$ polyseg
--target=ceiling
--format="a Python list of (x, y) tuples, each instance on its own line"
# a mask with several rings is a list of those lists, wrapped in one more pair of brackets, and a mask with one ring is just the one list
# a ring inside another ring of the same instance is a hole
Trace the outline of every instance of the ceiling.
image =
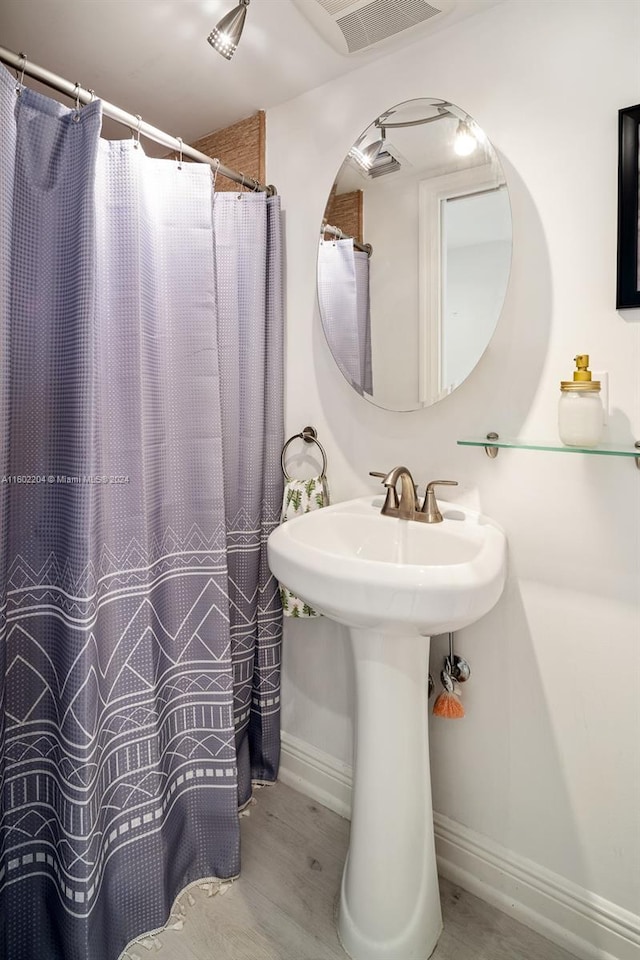
[[(360, 54), (349, 56), (338, 53), (319, 36), (293, 0), (252, 0), (241, 41), (233, 60), (227, 61), (211, 48), (205, 38), (220, 17), (235, 5), (236, 0), (2, 0), (0, 7), (0, 45), (18, 53), (24, 51), (29, 60), (87, 88), (132, 114), (140, 114), (143, 120), (189, 142), (262, 109), (268, 109), (430, 33), (435, 33), (455, 21), (494, 5), (499, 0), (459, 0), (456, 9)], [(122, 127), (105, 121), (104, 136), (123, 137)], [(303, 4), (314, 4), (316, 0), (301, 0)], [(29, 79), (27, 85), (39, 87)]]

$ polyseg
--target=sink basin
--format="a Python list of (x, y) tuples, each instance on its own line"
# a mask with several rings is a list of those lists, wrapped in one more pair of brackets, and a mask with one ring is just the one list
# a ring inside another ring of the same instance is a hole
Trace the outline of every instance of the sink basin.
[(461, 629), (483, 616), (495, 605), (503, 589), (506, 567), (506, 539), (501, 529), (487, 518), (467, 508), (438, 501), (444, 522), (429, 524), (381, 516), (383, 497), (368, 497), (345, 502), (306, 514), (278, 527), (268, 541), (269, 565), (277, 578), (319, 612), (347, 626), (375, 628), (387, 632), (406, 631), (408, 626), (428, 635)]
[(489, 611), (501, 596), (506, 574), (506, 537), (500, 528), (487, 518), (467, 508), (439, 501), (443, 522), (429, 524), (381, 516), (382, 497), (366, 497), (324, 508), (286, 522), (272, 533), (268, 542), (269, 565), (277, 579), (319, 612), (349, 627), (355, 679), (354, 769), (350, 845), (341, 885), (337, 929), (343, 947), (352, 960), (425, 960), (432, 954), (442, 929), (433, 829), (427, 718), (430, 635), (466, 627)]

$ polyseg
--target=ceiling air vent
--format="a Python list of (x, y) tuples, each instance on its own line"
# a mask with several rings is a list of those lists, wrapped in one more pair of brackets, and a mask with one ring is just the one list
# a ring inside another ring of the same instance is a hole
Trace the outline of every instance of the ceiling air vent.
[[(401, 33), (415, 28), (436, 17), (441, 17), (456, 5), (455, 0), (436, 0), (437, 6), (424, 0), (295, 0), (296, 4), (324, 39), (342, 54), (352, 54), (368, 50)], [(407, 40), (415, 39), (408, 35)]]

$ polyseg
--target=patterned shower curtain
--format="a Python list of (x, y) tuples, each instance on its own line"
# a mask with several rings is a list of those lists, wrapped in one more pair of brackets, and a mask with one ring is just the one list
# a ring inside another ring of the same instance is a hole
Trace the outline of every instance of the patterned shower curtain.
[(352, 239), (320, 241), (318, 255), (318, 296), (324, 331), (333, 355), (343, 375), (359, 393), (373, 395), (370, 300), (370, 260), (366, 252), (355, 250)]
[(277, 590), (266, 564), (266, 537), (277, 522), (282, 493), (279, 459), (282, 442), (282, 330), (280, 220), (277, 197), (213, 192), (209, 167), (149, 159), (132, 141), (101, 142), (99, 101), (77, 112), (24, 88), (17, 98), (14, 80), (0, 65), (0, 804), (0, 957), (7, 960), (115, 960), (130, 940), (165, 923), (175, 896), (188, 883), (211, 877), (230, 878), (239, 873), (238, 806), (250, 797), (251, 779), (274, 780), (279, 758), (279, 659), (281, 619)]

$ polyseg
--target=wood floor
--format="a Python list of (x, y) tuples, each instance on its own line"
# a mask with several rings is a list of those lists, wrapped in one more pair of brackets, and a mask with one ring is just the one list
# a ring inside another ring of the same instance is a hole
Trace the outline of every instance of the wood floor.
[[(135, 945), (129, 951), (131, 957), (152, 958), (162, 943), (158, 956), (168, 960), (346, 960), (335, 931), (334, 908), (348, 842), (349, 822), (281, 783), (258, 790), (249, 816), (242, 819), (242, 877), (227, 887), (223, 895), (208, 896), (206, 891), (192, 887), (183, 930), (165, 930), (155, 944)], [(446, 880), (441, 880), (444, 930), (432, 960), (576, 960), (570, 954)]]

